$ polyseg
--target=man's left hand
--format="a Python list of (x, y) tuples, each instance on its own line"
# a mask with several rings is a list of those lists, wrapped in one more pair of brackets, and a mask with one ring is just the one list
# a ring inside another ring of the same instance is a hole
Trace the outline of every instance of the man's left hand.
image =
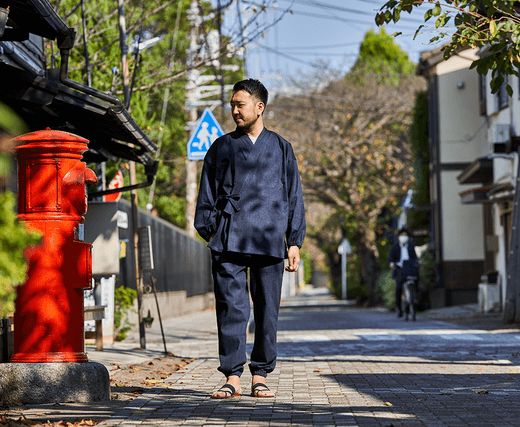
[(300, 261), (300, 255), (298, 246), (291, 246), (288, 251), (288, 261), (289, 261), (288, 265), (285, 269), (286, 271), (291, 272), (295, 272), (298, 270)]

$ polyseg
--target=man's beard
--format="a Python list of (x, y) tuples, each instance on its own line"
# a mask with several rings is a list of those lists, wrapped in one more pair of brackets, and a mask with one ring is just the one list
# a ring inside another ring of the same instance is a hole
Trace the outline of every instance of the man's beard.
[(258, 115), (257, 117), (249, 121), (244, 121), (243, 119), (241, 123), (238, 123), (235, 120), (235, 122), (238, 129), (248, 129), (252, 127), (257, 121), (259, 117)]

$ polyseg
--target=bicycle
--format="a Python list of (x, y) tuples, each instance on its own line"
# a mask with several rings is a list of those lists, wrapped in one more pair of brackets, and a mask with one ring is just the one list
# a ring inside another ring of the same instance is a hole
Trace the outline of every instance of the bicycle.
[(419, 262), (416, 260), (410, 260), (408, 261), (404, 261), (401, 273), (404, 278), (403, 285), (402, 299), (401, 301), (403, 310), (405, 314), (405, 321), (409, 320), (410, 313), (414, 322), (416, 319), (416, 304), (417, 285), (419, 277)]
[(416, 297), (416, 289), (417, 277), (413, 276), (407, 276), (406, 280), (403, 284), (403, 297), (402, 301), (403, 305), (403, 310), (405, 314), (405, 321), (409, 321), (409, 313), (412, 317), (412, 321), (416, 321), (416, 309), (415, 305)]

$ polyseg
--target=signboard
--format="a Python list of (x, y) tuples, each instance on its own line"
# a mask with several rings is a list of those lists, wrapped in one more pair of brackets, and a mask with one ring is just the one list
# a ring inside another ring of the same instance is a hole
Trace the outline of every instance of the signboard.
[[(115, 189), (122, 188), (124, 184), (123, 181), (123, 175), (121, 171), (119, 170), (111, 181), (108, 186), (108, 189)], [(113, 193), (104, 195), (103, 197), (103, 201), (108, 202), (116, 202), (120, 200), (121, 196), (121, 192), (117, 192), (119, 193)]]
[(203, 160), (210, 146), (216, 139), (224, 134), (224, 133), (220, 125), (210, 109), (206, 108), (203, 113), (190, 137), (187, 146), (187, 152), (188, 160)]
[(351, 254), (352, 252), (352, 248), (349, 242), (345, 237), (342, 242), (338, 248), (338, 253), (342, 255), (345, 254)]

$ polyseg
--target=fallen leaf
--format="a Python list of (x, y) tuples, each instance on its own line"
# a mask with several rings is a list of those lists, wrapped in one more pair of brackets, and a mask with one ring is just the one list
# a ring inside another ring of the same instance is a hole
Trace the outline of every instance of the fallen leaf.
[(129, 413), (134, 414), (143, 414), (147, 412), (140, 410), (136, 410)]
[(341, 393), (337, 392), (333, 392), (335, 393), (332, 393), (332, 395), (338, 395)]
[(167, 371), (155, 371), (156, 373), (166, 375), (172, 375), (172, 373)]
[(123, 385), (118, 383), (114, 384), (117, 386), (115, 387), (123, 387)]
[(150, 365), (154, 366), (155, 364), (151, 361), (147, 364)]
[(322, 372), (322, 370), (316, 369), (318, 370), (314, 370), (313, 372)]
[(155, 384), (161, 382), (162, 380), (151, 379), (147, 379), (142, 383)]
[(474, 390), (474, 393), (477, 394), (488, 394), (488, 391), (486, 390)]
[(192, 377), (194, 377), (199, 378), (203, 376), (201, 375), (192, 375)]
[(508, 377), (507, 380), (514, 380), (517, 378), (513, 377)]
[(130, 369), (140, 371), (138, 370), (142, 370), (140, 368), (133, 366), (129, 366)]
[(418, 399), (418, 401), (424, 401), (427, 399), (423, 398), (419, 398), (421, 399)]
[(389, 402), (384, 402), (384, 405), (387, 406), (393, 406), (393, 404)]
[(516, 373), (519, 371), (515, 370), (510, 370), (509, 373)]

